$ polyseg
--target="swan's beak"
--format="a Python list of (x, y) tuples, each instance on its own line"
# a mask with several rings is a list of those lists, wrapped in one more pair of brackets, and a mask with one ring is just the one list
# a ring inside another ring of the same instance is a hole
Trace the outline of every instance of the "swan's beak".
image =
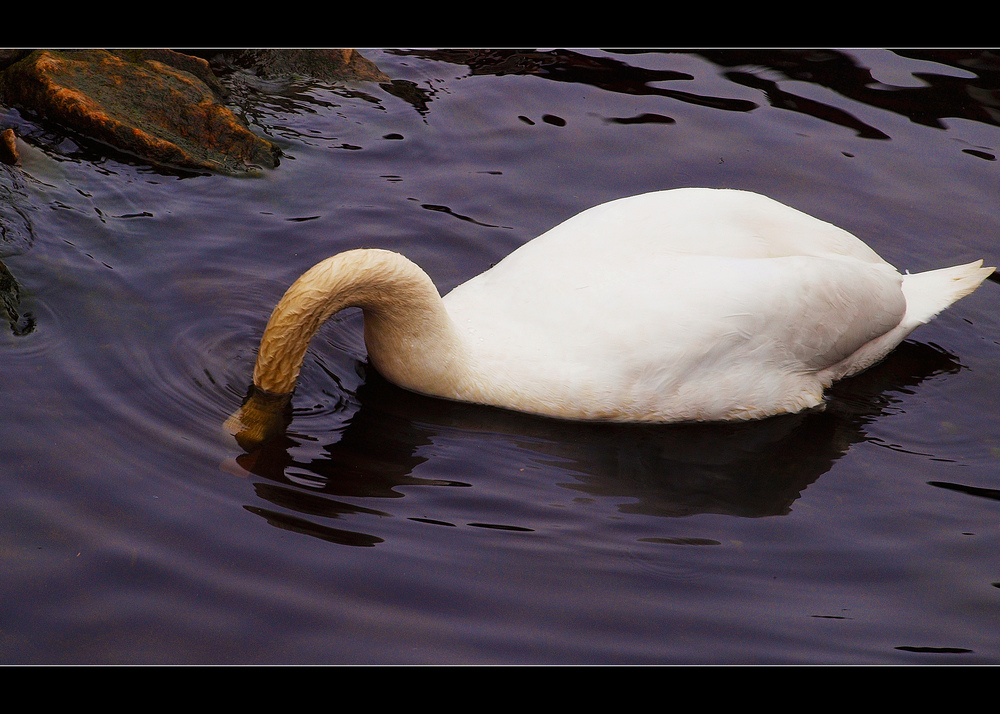
[(234, 436), (241, 448), (250, 451), (283, 434), (289, 420), (286, 408), (290, 401), (291, 394), (275, 394), (252, 386), (245, 402), (225, 423), (225, 430)]

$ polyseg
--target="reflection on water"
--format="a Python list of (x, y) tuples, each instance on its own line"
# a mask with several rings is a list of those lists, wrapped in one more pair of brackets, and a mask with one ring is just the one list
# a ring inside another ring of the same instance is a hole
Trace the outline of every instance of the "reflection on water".
[(356, 396), (361, 405), (333, 442), (322, 446), (322, 455), (303, 462), (294, 458), (295, 434), (282, 437), (236, 459), (241, 468), (266, 481), (254, 481), (255, 495), (283, 510), (246, 506), (273, 525), (348, 545), (376, 545), (380, 537), (323, 525), (359, 512), (376, 513), (342, 502), (342, 498), (387, 499), (404, 497), (399, 486), (466, 487), (465, 482), (415, 477), (412, 472), (430, 457), (434, 445), (445, 432), (499, 435), (511, 446), (530, 452), (535, 462), (557, 464), (560, 474), (571, 473), (576, 480), (563, 486), (594, 497), (613, 497), (623, 512), (665, 517), (709, 513), (746, 517), (786, 515), (803, 490), (831, 468), (834, 462), (865, 436), (865, 425), (891, 408), (894, 392), (907, 391), (933, 375), (960, 371), (955, 357), (933, 346), (907, 341), (885, 363), (835, 386), (824, 409), (752, 423), (669, 425), (619, 425), (567, 422), (424, 397), (393, 387), (371, 370)]
[[(722, 76), (729, 82), (753, 89), (774, 108), (799, 113), (855, 131), (861, 138), (882, 140), (891, 138), (887, 132), (836, 106), (782, 87), (790, 82), (801, 83), (801, 88), (820, 87), (834, 91), (862, 106), (878, 108), (900, 114), (913, 122), (944, 129), (946, 120), (957, 118), (1000, 126), (1000, 54), (975, 50), (912, 50), (893, 53), (872, 51), (885, 64), (877, 68), (865, 66), (850, 54), (826, 49), (787, 50), (731, 49), (692, 53), (724, 69)], [(596, 57), (565, 50), (538, 52), (514, 50), (445, 50), (398, 52), (466, 65), (473, 75), (529, 74), (553, 81), (580, 84), (628, 95), (655, 95), (690, 104), (733, 112), (751, 112), (760, 106), (754, 101), (682, 91), (661, 85), (670, 82), (680, 83), (696, 79), (688, 72), (638, 67), (616, 58)], [(995, 161), (995, 153), (969, 148), (968, 154)], [(917, 61), (916, 71), (899, 57)], [(648, 54), (641, 50), (631, 50), (632, 57)]]

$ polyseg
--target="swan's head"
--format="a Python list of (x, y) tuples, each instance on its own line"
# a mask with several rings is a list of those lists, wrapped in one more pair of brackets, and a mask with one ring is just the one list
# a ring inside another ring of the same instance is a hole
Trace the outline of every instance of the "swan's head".
[(289, 408), (291, 393), (277, 394), (252, 386), (247, 398), (242, 405), (225, 423), (225, 430), (234, 436), (241, 448), (250, 451), (282, 435), (290, 419)]

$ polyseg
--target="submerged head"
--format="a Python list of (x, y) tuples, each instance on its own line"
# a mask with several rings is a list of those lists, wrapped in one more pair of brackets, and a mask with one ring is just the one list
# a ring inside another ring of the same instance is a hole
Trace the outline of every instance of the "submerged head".
[(255, 386), (251, 386), (248, 396), (240, 408), (225, 423), (225, 430), (234, 436), (241, 448), (250, 451), (283, 434), (290, 419), (288, 407), (290, 403), (291, 393), (279, 394), (268, 392)]

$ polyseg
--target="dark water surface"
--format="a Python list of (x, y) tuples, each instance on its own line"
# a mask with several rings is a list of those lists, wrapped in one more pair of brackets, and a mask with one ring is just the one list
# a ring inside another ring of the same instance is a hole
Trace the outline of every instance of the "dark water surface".
[(263, 81), (237, 74), (225, 78), (255, 129), (273, 138), (287, 153), (279, 168), (255, 179), (173, 175), (114, 157), (7, 110), (1, 118), (31, 144), (20, 169), (0, 168), (0, 256), (22, 285), (22, 322), (0, 334), (0, 663), (1000, 663), (1000, 285), (995, 279), (914, 334), (887, 362), (834, 390), (826, 412), (745, 425), (628, 427), (565, 423), (408, 395), (367, 370), (359, 313), (347, 313), (323, 329), (306, 359), (286, 440), (247, 455), (220, 427), (244, 396), (265, 319), (288, 284), (319, 259), (359, 245), (398, 249), (423, 266), (444, 293), (534, 236), (597, 202), (651, 190), (693, 185), (754, 189), (852, 231), (898, 267), (912, 272), (979, 259), (1000, 265), (1000, 56), (988, 53), (797, 52), (417, 51), (364, 51), (393, 80), (385, 85)]

